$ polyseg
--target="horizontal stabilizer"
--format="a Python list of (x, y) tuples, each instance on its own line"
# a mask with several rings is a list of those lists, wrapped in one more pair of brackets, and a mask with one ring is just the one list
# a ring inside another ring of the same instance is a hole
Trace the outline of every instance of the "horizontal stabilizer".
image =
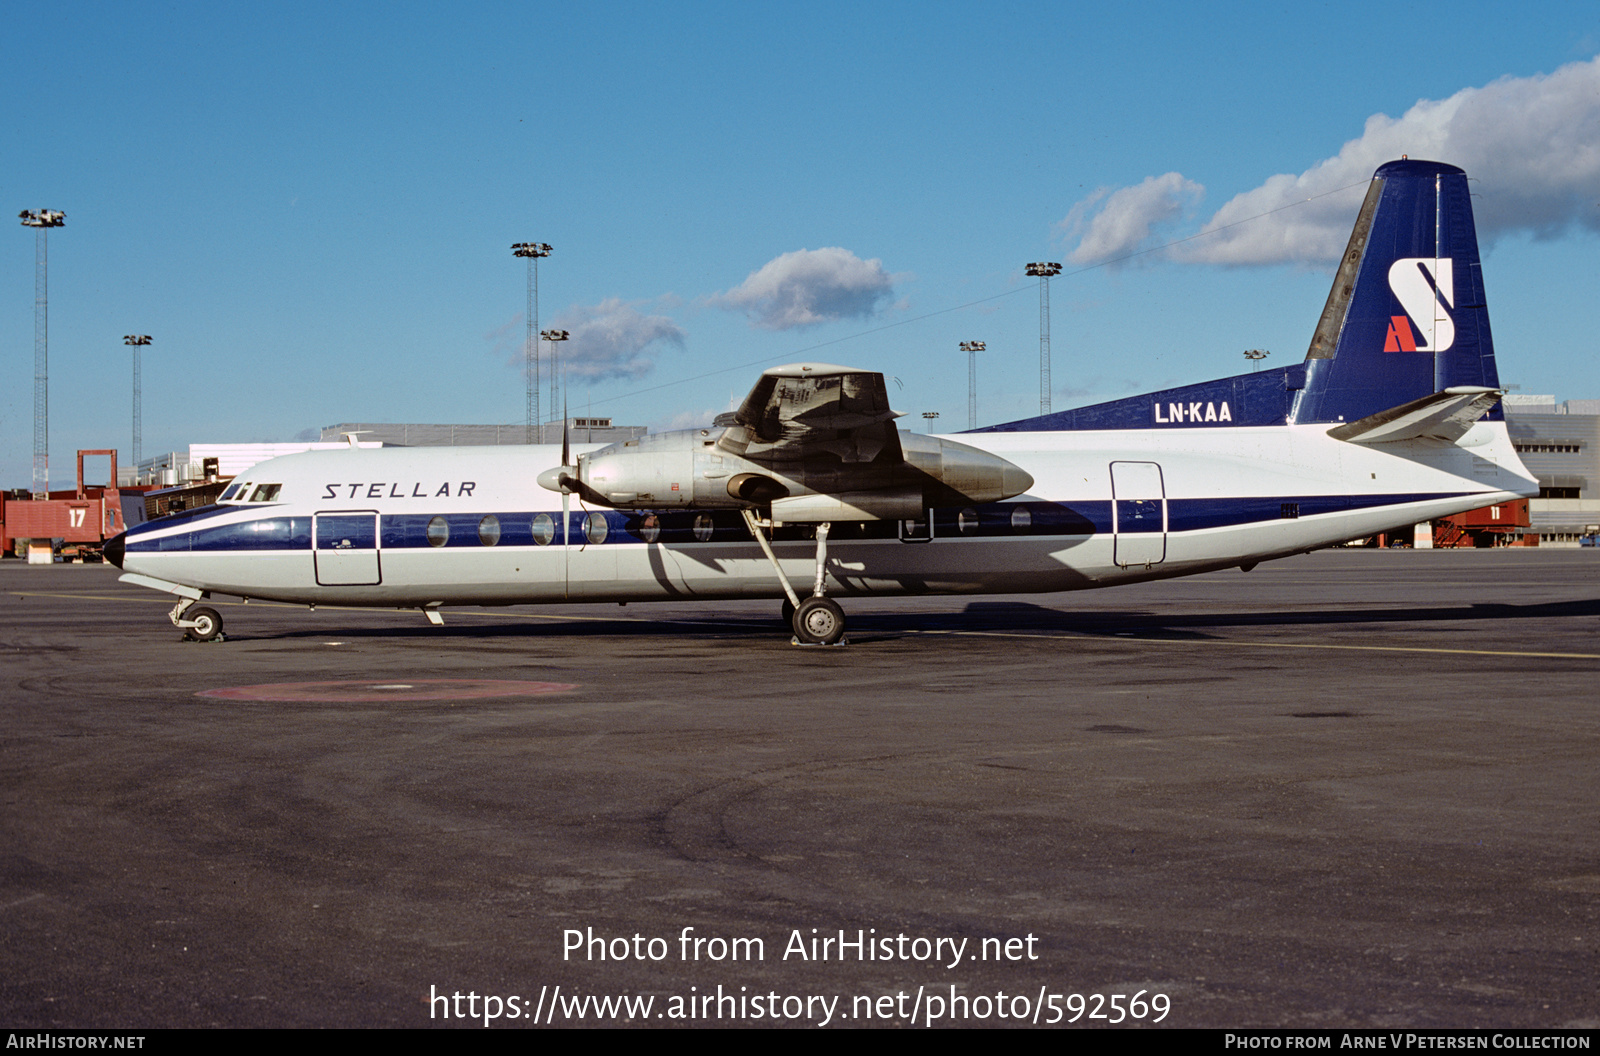
[(1481, 386), (1455, 386), (1433, 394), (1331, 429), (1328, 435), (1336, 439), (1365, 444), (1386, 443), (1420, 439), (1431, 439), (1455, 443), (1500, 400), (1505, 391)]

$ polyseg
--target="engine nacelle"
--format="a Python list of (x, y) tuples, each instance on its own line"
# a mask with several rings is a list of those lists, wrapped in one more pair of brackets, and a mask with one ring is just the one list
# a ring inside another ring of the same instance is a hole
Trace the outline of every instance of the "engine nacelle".
[(720, 430), (706, 429), (653, 434), (615, 444), (579, 457), (575, 474), (547, 471), (539, 477), (543, 486), (562, 491), (562, 482), (589, 500), (621, 508), (738, 508), (771, 507), (774, 519), (804, 523), (829, 520), (902, 519), (928, 508), (995, 502), (1026, 492), (1033, 484), (1032, 476), (1006, 459), (953, 440), (915, 434), (898, 435), (901, 457), (884, 456), (870, 461), (848, 461), (827, 452), (786, 459), (750, 459), (719, 444)]
[(647, 508), (695, 505), (695, 448), (715, 441), (708, 430), (688, 430), (648, 435), (608, 446), (579, 457), (577, 478), (612, 507)]

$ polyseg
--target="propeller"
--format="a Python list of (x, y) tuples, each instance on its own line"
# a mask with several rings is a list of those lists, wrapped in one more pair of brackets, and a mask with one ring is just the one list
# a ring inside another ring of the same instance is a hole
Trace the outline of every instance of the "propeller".
[(540, 473), (537, 478), (537, 483), (548, 490), (560, 492), (565, 496), (576, 490), (581, 494), (588, 490), (581, 480), (579, 467), (574, 464), (571, 455), (567, 420), (563, 419), (561, 464)]
[(570, 448), (569, 421), (564, 405), (563, 413), (561, 465), (542, 471), (536, 479), (539, 485), (549, 490), (561, 493), (563, 501), (562, 538), (563, 549), (567, 546), (570, 533), (570, 503), (572, 494), (576, 493), (582, 500), (605, 506), (611, 505), (606, 497), (585, 483), (581, 478), (581, 467), (574, 463)]
[[(571, 467), (567, 409), (564, 401), (563, 409), (561, 466), (557, 476), (557, 482), (562, 493), (563, 511), (562, 542), (565, 562), (569, 562), (570, 504), (571, 484), (576, 481), (576, 467)], [(566, 573), (570, 586), (570, 568)], [(572, 474), (568, 473), (568, 468), (572, 468)]]
[(603, 506), (612, 506), (611, 502), (606, 496), (583, 481), (580, 466), (575, 463), (570, 452), (569, 420), (564, 418), (562, 430), (562, 446), (561, 465), (542, 471), (536, 479), (538, 484), (548, 490), (559, 492), (565, 497), (575, 493), (584, 501)]

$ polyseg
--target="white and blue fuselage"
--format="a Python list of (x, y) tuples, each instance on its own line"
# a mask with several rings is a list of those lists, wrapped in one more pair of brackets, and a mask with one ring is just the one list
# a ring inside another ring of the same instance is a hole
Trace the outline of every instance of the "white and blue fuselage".
[[(880, 374), (809, 363), (767, 370), (743, 405), (714, 428), (642, 438), (577, 456), (554, 447), (328, 449), (266, 461), (240, 477), (217, 505), (151, 522), (107, 543), (107, 554), (136, 581), (180, 596), (173, 622), (202, 637), (221, 627), (214, 609), (190, 621), (180, 614), (209, 592), (283, 601), (425, 609), (464, 605), (788, 597), (801, 641), (837, 641), (843, 616), (825, 596), (1055, 592), (1240, 567), (1539, 493), (1507, 437), (1466, 174), (1451, 165), (1403, 159), (1376, 170), (1304, 362), (940, 438), (898, 434)], [(803, 603), (790, 580), (816, 583)]]
[[(1408, 444), (1399, 452), (1331, 439), (1328, 425), (962, 434), (959, 440), (1008, 459), (1034, 476), (1034, 488), (1011, 500), (971, 507), (934, 509), (930, 518), (834, 526), (826, 562), (831, 594), (870, 595), (1053, 592), (1188, 574), (1281, 557), (1538, 492), (1499, 422), (1478, 422), (1459, 443)], [(235, 496), (270, 491), (270, 502), (234, 500), (138, 526), (126, 535), (121, 559), (124, 570), (206, 591), (282, 601), (396, 607), (779, 597), (783, 589), (739, 515), (731, 510), (625, 511), (571, 502), (564, 516), (560, 497), (537, 486), (538, 473), (560, 461), (559, 447), (353, 449), (301, 453), (261, 463), (236, 481)], [(790, 577), (810, 578), (814, 546), (805, 527), (777, 531), (773, 546)]]

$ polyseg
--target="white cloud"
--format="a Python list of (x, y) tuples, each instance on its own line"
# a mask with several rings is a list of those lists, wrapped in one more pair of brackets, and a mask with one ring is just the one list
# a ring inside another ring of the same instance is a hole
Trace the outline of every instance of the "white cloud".
[[(1443, 100), (1421, 100), (1396, 119), (1380, 113), (1367, 119), (1362, 135), (1299, 175), (1279, 174), (1224, 204), (1203, 227), (1201, 236), (1172, 249), (1171, 257), (1188, 262), (1235, 265), (1294, 263), (1319, 266), (1336, 260), (1345, 246), (1356, 207), (1372, 173), (1381, 164), (1403, 155), (1461, 166), (1473, 181), (1474, 211), (1481, 240), (1516, 232), (1550, 239), (1575, 228), (1600, 232), (1600, 57), (1566, 65), (1547, 75), (1502, 78), (1483, 87), (1464, 89)], [(1088, 264), (1125, 251), (1142, 215), (1160, 213), (1160, 196), (1148, 190), (1154, 178), (1139, 187), (1099, 193), (1075, 207), (1067, 222), (1078, 218), (1085, 237), (1071, 259)], [(1103, 198), (1106, 205), (1083, 226), (1082, 218)], [(1121, 213), (1105, 218), (1123, 194), (1129, 194)], [(1120, 240), (1104, 233), (1127, 229), (1132, 234)], [(1161, 180), (1182, 179), (1171, 172)]]
[(660, 315), (646, 315), (634, 305), (617, 298), (609, 298), (594, 306), (574, 306), (559, 314), (554, 321), (553, 328), (569, 330), (570, 338), (558, 346), (563, 380), (592, 382), (610, 378), (637, 378), (653, 368), (659, 344), (663, 342), (682, 347), (685, 334), (671, 318)]
[(1114, 260), (1136, 252), (1149, 240), (1155, 226), (1180, 216), (1186, 207), (1198, 201), (1204, 188), (1173, 171), (1159, 177), (1148, 177), (1139, 185), (1117, 189), (1101, 188), (1075, 206), (1057, 227), (1070, 237), (1081, 236), (1078, 246), (1067, 256), (1070, 262), (1081, 265)]
[(734, 289), (707, 298), (711, 305), (748, 313), (754, 325), (773, 331), (811, 326), (840, 319), (871, 317), (893, 293), (893, 281), (879, 259), (863, 260), (844, 248), (826, 247), (815, 251), (803, 249), (775, 257)]

